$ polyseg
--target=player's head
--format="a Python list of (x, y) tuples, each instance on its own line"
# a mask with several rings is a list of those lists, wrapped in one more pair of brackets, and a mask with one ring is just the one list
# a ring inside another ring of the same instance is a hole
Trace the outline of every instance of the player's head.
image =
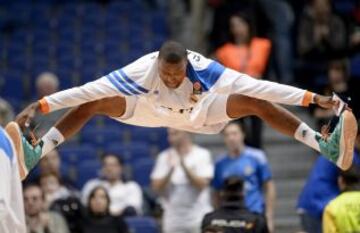
[(355, 147), (359, 152), (360, 150), (360, 119), (358, 119), (358, 132), (355, 143)]
[(231, 121), (233, 122), (229, 122), (225, 127), (223, 131), (224, 141), (229, 151), (236, 151), (240, 148), (244, 146), (244, 143), (245, 135), (241, 125), (239, 122)]
[(161, 79), (167, 87), (172, 88), (176, 88), (180, 86), (186, 75), (187, 59), (187, 52), (186, 48), (179, 43), (174, 41), (167, 41), (161, 46), (158, 59), (159, 59), (158, 66), (159, 71), (159, 75)]
[(359, 190), (360, 192), (360, 167), (357, 165), (353, 165), (349, 170), (345, 171), (341, 171), (338, 180), (339, 186), (341, 190), (346, 191), (352, 191)]
[(115, 182), (121, 179), (122, 177), (122, 166), (123, 162), (121, 161), (120, 157), (111, 153), (107, 153), (109, 154), (105, 154), (102, 158), (102, 173), (105, 179), (109, 181), (110, 182)]
[(44, 205), (44, 195), (39, 185), (34, 184), (30, 184), (26, 186), (25, 186), (23, 191), (24, 195), (24, 200), (25, 214), (29, 216), (36, 216), (42, 212)]
[(107, 190), (102, 186), (96, 186), (90, 193), (87, 204), (88, 204), (88, 209), (91, 214), (97, 215), (101, 215), (108, 214), (109, 212), (110, 202), (110, 198)]
[(244, 196), (243, 191), (244, 182), (243, 181), (240, 177), (236, 176), (230, 176), (224, 180), (224, 183), (220, 195), (221, 193), (221, 200), (227, 202), (240, 202), (242, 201)]
[(182, 146), (180, 145), (184, 145), (187, 142), (191, 141), (191, 137), (189, 133), (184, 131), (179, 130), (170, 128), (168, 128), (168, 139), (169, 143), (171, 146), (177, 148)]

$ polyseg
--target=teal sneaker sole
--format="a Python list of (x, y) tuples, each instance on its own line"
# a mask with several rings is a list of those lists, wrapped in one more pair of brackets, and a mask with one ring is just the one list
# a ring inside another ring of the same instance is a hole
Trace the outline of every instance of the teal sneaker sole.
[(21, 180), (25, 179), (29, 172), (27, 168), (25, 163), (24, 152), (22, 141), (22, 134), (21, 130), (19, 126), (16, 122), (11, 122), (6, 125), (5, 129), (8, 134), (12, 140), (13, 143), (16, 151), (16, 155), (19, 169), (19, 172)]
[(354, 147), (357, 134), (358, 130), (357, 123), (356, 119), (352, 112), (346, 110), (346, 111), (343, 112), (343, 116), (342, 129), (340, 141), (340, 154), (336, 164), (339, 167), (343, 170), (346, 170), (350, 168), (352, 164), (353, 159)]

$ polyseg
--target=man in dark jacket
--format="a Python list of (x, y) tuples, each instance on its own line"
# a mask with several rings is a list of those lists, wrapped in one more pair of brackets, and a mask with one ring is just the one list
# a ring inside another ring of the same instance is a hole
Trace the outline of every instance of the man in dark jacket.
[(224, 233), (268, 233), (268, 231), (265, 219), (263, 216), (253, 213), (247, 210), (243, 202), (243, 182), (241, 178), (232, 176), (225, 180), (223, 188), (221, 192), (221, 206), (213, 212), (207, 214), (204, 218), (202, 224), (202, 232), (207, 232), (204, 230), (211, 226), (222, 227)]

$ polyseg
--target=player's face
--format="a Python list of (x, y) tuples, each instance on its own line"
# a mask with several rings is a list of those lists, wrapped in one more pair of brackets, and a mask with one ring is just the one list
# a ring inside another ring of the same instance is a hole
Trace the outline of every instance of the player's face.
[(187, 61), (185, 60), (177, 64), (169, 63), (161, 59), (159, 61), (159, 75), (164, 84), (169, 88), (174, 89), (175, 89), (180, 86), (180, 85), (183, 81), (186, 75), (186, 69)]
[(243, 145), (244, 141), (244, 135), (241, 128), (238, 125), (234, 124), (230, 124), (225, 128), (223, 133), (224, 137), (224, 141), (227, 147), (230, 151), (233, 151), (238, 149), (240, 145)]

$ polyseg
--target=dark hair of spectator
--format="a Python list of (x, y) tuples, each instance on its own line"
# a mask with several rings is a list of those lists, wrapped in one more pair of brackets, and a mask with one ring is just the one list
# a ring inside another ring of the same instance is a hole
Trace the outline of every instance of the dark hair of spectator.
[(224, 232), (222, 228), (218, 226), (210, 225), (204, 228), (203, 233), (222, 233)]
[(342, 171), (340, 172), (340, 176), (345, 184), (346, 186), (345, 191), (350, 191), (359, 190), (360, 192), (360, 167), (355, 165), (354, 164), (351, 168), (346, 171)]
[(185, 47), (181, 44), (175, 41), (168, 41), (164, 42), (160, 49), (159, 54), (159, 59), (163, 59), (165, 62), (173, 64), (177, 64), (187, 59), (187, 51)]
[(27, 190), (31, 188), (36, 188), (40, 190), (41, 191), (42, 199), (43, 200), (45, 200), (45, 195), (40, 186), (38, 183), (32, 182), (34, 183), (25, 183), (23, 186), (23, 193)]
[(103, 190), (105, 194), (107, 202), (106, 213), (104, 214), (109, 214), (110, 212), (110, 201), (111, 203), (110, 197), (106, 188), (100, 185), (92, 189), (88, 198), (87, 203), (88, 212), (91, 214), (93, 214), (94, 213), (91, 207), (91, 201), (95, 196), (96, 192), (99, 190)]
[(101, 156), (101, 160), (103, 164), (104, 162), (104, 160), (108, 157), (112, 157), (116, 158), (117, 162), (118, 160), (119, 165), (121, 165), (121, 167), (124, 163), (121, 157), (117, 155), (116, 155), (113, 153), (105, 153)]
[(234, 37), (231, 33), (230, 27), (231, 27), (230, 21), (232, 17), (236, 17), (241, 19), (245, 21), (248, 25), (249, 33), (247, 40), (247, 43), (250, 43), (252, 38), (256, 35), (254, 22), (253, 17), (245, 13), (241, 12), (238, 13), (234, 14), (229, 18), (229, 37), (230, 41), (235, 42), (235, 38)]
[(239, 201), (243, 200), (243, 188), (244, 184), (243, 179), (237, 176), (231, 176), (227, 178), (226, 178), (223, 185), (222, 190), (222, 197), (223, 201)]

